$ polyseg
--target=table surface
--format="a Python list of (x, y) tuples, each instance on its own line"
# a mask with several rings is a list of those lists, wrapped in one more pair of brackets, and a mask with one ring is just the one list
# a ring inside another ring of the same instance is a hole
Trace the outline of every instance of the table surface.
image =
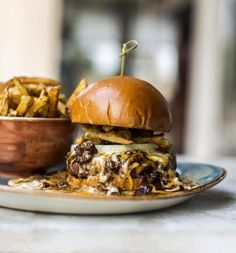
[[(236, 159), (223, 157), (212, 160), (205, 160), (203, 161), (224, 167), (228, 173), (226, 179), (214, 188), (202, 193), (198, 194), (188, 201), (177, 206), (157, 211), (139, 214), (99, 216), (45, 214), (12, 210), (4, 208), (0, 208), (0, 252), (22, 252), (26, 253), (41, 252), (64, 252), (70, 253), (83, 252), (94, 252), (98, 253), (111, 252), (134, 253), (149, 252), (183, 253), (188, 252), (194, 253), (197, 252), (223, 252), (227, 253), (236, 252)], [(185, 161), (194, 161), (187, 157), (182, 157), (178, 160)]]

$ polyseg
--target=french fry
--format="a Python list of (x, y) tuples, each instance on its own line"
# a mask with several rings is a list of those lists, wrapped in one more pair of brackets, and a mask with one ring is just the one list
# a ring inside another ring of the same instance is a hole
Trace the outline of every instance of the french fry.
[(47, 118), (64, 117), (68, 117), (68, 112), (66, 106), (66, 99), (64, 95), (60, 93), (61, 88), (61, 84), (54, 80), (43, 78), (34, 77), (30, 78), (24, 77), (14, 77), (14, 78), (0, 85), (0, 116), (9, 116), (42, 117)]
[[(60, 86), (61, 84), (57, 81), (52, 79), (37, 77), (26, 77), (22, 76), (24, 77), (17, 77), (18, 80), (22, 83), (26, 85), (33, 84), (44, 84), (46, 86)], [(10, 86), (14, 85), (14, 78), (6, 82), (7, 85)]]
[(37, 96), (38, 97), (43, 89), (47, 88), (46, 87), (43, 83), (38, 83), (40, 84), (31, 84), (25, 85), (27, 89), (30, 94), (30, 95), (35, 96)]
[(37, 116), (40, 116), (44, 118), (48, 118), (49, 116), (49, 107), (47, 103), (46, 105), (42, 107), (38, 110), (38, 114), (40, 114)]
[(21, 100), (21, 92), (15, 87), (9, 87), (9, 93), (10, 103), (11, 107), (12, 107), (16, 108), (20, 102)]
[(4, 92), (3, 96), (1, 100), (0, 107), (0, 115), (3, 116), (7, 116), (9, 107), (9, 100), (8, 98), (9, 92), (7, 87)]
[(12, 117), (16, 117), (17, 115), (17, 111), (11, 108), (9, 108), (9, 111), (7, 116)]
[(49, 88), (47, 92), (49, 97), (49, 104), (48, 109), (49, 107), (48, 116), (49, 117), (55, 117), (57, 109), (58, 99), (59, 94), (60, 90), (61, 89), (57, 86), (56, 86)]
[(17, 108), (16, 109), (17, 114), (21, 116), (24, 116), (28, 108), (33, 104), (34, 100), (31, 96), (29, 96), (23, 95), (21, 98), (21, 100)]
[(81, 91), (87, 87), (87, 83), (86, 79), (82, 79), (79, 84), (78, 84), (76, 88), (72, 94), (69, 98), (67, 104), (66, 104), (69, 109), (70, 111), (71, 109), (71, 108), (77, 97), (81, 92)]
[(59, 101), (58, 101), (57, 105), (57, 109), (59, 113), (63, 116), (67, 116), (67, 109), (66, 105)]
[(40, 97), (38, 98), (34, 98), (34, 100), (33, 104), (27, 111), (25, 115), (27, 117), (34, 117), (36, 113), (48, 103), (49, 99), (45, 94), (45, 90), (44, 88), (41, 92)]
[(64, 104), (66, 104), (67, 101), (66, 96), (62, 93), (60, 93), (58, 98), (59, 100), (60, 101)]
[(21, 77), (19, 78), (21, 82), (27, 85), (28, 84), (44, 84), (46, 86), (61, 86), (60, 82), (57, 81), (52, 79), (37, 77)]
[(6, 88), (9, 88), (9, 85), (5, 83), (0, 83), (0, 94), (3, 94)]
[(29, 95), (27, 90), (23, 85), (19, 79), (15, 78), (14, 77), (13, 81), (15, 85), (15, 86), (19, 91), (21, 94), (22, 97), (24, 95), (27, 96)]

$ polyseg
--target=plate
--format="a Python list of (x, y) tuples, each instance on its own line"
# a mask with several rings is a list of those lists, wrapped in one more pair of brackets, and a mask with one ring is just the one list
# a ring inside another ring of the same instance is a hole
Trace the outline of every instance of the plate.
[(155, 210), (169, 207), (180, 203), (190, 198), (196, 194), (212, 187), (222, 181), (226, 175), (226, 171), (222, 168), (216, 166), (196, 163), (178, 163), (177, 170), (182, 177), (187, 177), (196, 181), (199, 186), (191, 190), (175, 192), (160, 195), (144, 196), (89, 196), (73, 195), (68, 193), (39, 191), (13, 188), (8, 186), (6, 178), (0, 178), (0, 206), (10, 208), (30, 211), (55, 213), (76, 214), (107, 214), (130, 213), (134, 213)]

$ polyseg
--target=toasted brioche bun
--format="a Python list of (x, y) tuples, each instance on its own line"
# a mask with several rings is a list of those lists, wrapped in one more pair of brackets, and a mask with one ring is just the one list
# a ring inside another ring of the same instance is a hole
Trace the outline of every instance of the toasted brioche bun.
[(118, 127), (133, 128), (157, 131), (166, 132), (170, 130), (172, 119), (168, 104), (162, 94), (148, 82), (129, 76), (116, 76), (95, 82), (79, 94), (76, 101), (73, 103), (71, 113), (71, 120), (75, 123), (101, 125), (105, 125)]

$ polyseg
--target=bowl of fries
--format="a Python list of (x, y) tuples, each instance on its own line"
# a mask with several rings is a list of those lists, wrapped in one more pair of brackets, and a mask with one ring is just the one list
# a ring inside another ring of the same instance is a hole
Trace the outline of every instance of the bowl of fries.
[(65, 96), (60, 91), (62, 85), (58, 82), (50, 79), (42, 78), (17, 77), (12, 79), (7, 82), (0, 85), (0, 173), (27, 175), (39, 170), (44, 169), (64, 161), (65, 156), (68, 151), (73, 140), (74, 127), (70, 122), (68, 115)]

